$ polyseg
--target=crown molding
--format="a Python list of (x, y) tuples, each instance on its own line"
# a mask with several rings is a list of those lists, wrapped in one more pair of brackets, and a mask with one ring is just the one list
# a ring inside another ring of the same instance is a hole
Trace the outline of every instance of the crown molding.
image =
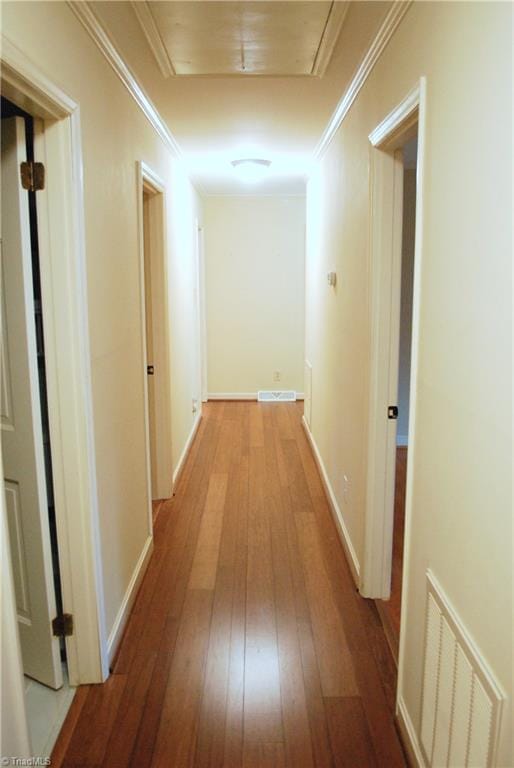
[(318, 160), (322, 157), (339, 128), (379, 58), (414, 0), (395, 0), (361, 62), (349, 86), (341, 98), (320, 139), (314, 153), (314, 158)]
[(109, 35), (93, 11), (90, 3), (85, 0), (78, 2), (68, 1), (68, 5), (84, 27), (146, 117), (161, 138), (173, 154), (179, 158), (183, 158), (179, 145), (153, 103), (138, 82), (123, 59)]
[(332, 56), (333, 52), (344, 23), (350, 4), (349, 2), (341, 0), (334, 0), (331, 5), (327, 20), (313, 66), (311, 76), (322, 77), (325, 73)]
[(155, 59), (163, 76), (167, 78), (176, 74), (171, 60), (150, 8), (146, 0), (132, 0), (131, 5), (133, 9)]

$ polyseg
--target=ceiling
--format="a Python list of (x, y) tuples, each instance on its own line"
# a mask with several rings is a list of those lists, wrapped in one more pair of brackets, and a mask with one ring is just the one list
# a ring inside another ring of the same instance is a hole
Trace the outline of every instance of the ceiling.
[(251, 75), (256, 76), (320, 76), (324, 73), (341, 29), (349, 2), (303, 2), (277, 1), (185, 2), (145, 2), (138, 0), (132, 6), (163, 76)]
[[(206, 194), (303, 194), (317, 142), (390, 7), (392, 2), (299, 2), (295, 0), (240, 2), (236, 0), (133, 2), (102, 0), (91, 3), (93, 11), (178, 141), (193, 181)], [(230, 161), (246, 157), (263, 158), (272, 161), (266, 181), (250, 187), (238, 180)]]

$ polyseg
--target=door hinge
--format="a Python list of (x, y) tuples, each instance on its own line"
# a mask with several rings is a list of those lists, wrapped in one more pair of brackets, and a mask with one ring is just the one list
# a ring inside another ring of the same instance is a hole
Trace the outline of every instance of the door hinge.
[(65, 613), (60, 615), (53, 619), (52, 624), (52, 631), (54, 636), (59, 637), (65, 637), (73, 635), (74, 628), (73, 615)]
[(388, 409), (388, 419), (392, 420), (396, 420), (398, 417), (398, 407), (396, 406), (389, 406)]
[(23, 189), (33, 192), (43, 190), (45, 185), (45, 168), (42, 162), (22, 162), (20, 166), (20, 174), (22, 186)]

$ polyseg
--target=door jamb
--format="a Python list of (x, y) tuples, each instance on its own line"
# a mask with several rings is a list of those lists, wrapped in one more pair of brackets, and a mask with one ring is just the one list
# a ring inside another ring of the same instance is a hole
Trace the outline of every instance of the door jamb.
[[(148, 514), (148, 530), (149, 536), (153, 536), (153, 529), (151, 476), (150, 424), (148, 402), (148, 384), (146, 368), (147, 362), (146, 323), (145, 271), (144, 226), (143, 195), (145, 193), (153, 197), (158, 195), (162, 197), (162, 231), (159, 235), (159, 240), (162, 244), (162, 251), (158, 257), (162, 259), (163, 279), (163, 312), (165, 318), (169, 319), (169, 284), (166, 251), (166, 188), (163, 180), (144, 161), (137, 161), (136, 167), (137, 208), (138, 213), (140, 293), (142, 358), (143, 362), (143, 387), (145, 404), (144, 409)], [(168, 322), (163, 327), (165, 358), (163, 367), (165, 378), (165, 386), (167, 394), (167, 412), (165, 421), (168, 425), (166, 432), (166, 441), (169, 446), (169, 470), (170, 474), (169, 491), (169, 497), (172, 493), (171, 445), (172, 441), (171, 416), (170, 360), (169, 355), (170, 344)]]
[[(401, 219), (397, 213), (402, 211), (402, 181), (396, 152), (417, 127), (418, 140), (413, 301), (411, 369), (409, 420), (409, 457), (406, 483), (404, 573), (408, 570), (413, 481), (415, 460), (416, 402), (418, 370), (423, 218), (423, 197), (426, 107), (426, 80), (423, 76), (417, 85), (390, 114), (386, 116), (369, 136), (371, 159), (370, 184), (371, 228), (370, 239), (371, 309), (371, 343), (367, 478), (365, 520), (365, 549), (360, 593), (365, 597), (387, 599), (390, 593), (392, 542), (394, 517), (394, 478), (391, 492), (392, 459), (396, 438), (396, 424), (387, 420), (387, 405), (396, 404), (396, 392), (391, 399), (392, 386), (397, 378), (397, 368), (398, 345), (394, 343), (395, 330), (394, 323), (398, 324), (401, 257)], [(405, 582), (402, 597), (402, 611), (406, 600), (407, 587)], [(400, 654), (403, 634), (400, 633)]]
[(205, 255), (204, 232), (203, 226), (196, 219), (196, 237), (197, 271), (198, 311), (199, 333), (199, 351), (198, 349), (200, 368), (200, 394), (202, 402), (207, 402), (208, 398), (207, 377), (207, 339), (206, 316), (206, 296), (205, 273)]
[(43, 130), (35, 131), (35, 154), (47, 167), (46, 189), (38, 193), (38, 221), (48, 393), (48, 404), (53, 465), (55, 505), (63, 603), (63, 610), (74, 615), (74, 634), (66, 639), (70, 685), (101, 682), (108, 677), (108, 669), (94, 440), (88, 316), (80, 106), (40, 72), (39, 68), (2, 33), (1, 41), (2, 93), (35, 118), (42, 120)]

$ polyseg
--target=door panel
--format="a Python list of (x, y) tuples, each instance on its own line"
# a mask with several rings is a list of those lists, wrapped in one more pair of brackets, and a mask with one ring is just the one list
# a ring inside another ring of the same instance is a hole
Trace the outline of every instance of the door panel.
[(24, 121), (20, 118), (2, 119), (1, 152), (1, 304), (1, 378), (2, 384), (1, 421), (5, 492), (11, 554), (24, 673), (53, 688), (62, 687), (59, 641), (52, 634), (51, 622), (56, 613), (48, 516), (35, 331), (28, 196), (21, 186), (19, 175), (20, 163), (26, 158)]

